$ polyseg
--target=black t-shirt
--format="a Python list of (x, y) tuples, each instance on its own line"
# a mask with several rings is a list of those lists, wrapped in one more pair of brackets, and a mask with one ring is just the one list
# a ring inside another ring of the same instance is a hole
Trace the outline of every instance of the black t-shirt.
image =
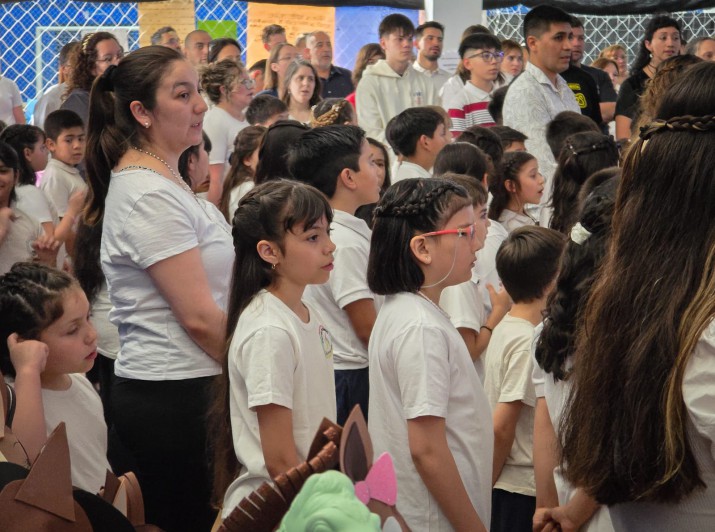
[(561, 74), (568, 84), (569, 88), (574, 92), (582, 114), (591, 118), (599, 127), (603, 121), (600, 109), (600, 102), (597, 85), (592, 76), (580, 68), (572, 65), (567, 70)]
[(621, 86), (618, 97), (615, 114), (627, 117), (634, 121), (639, 111), (639, 100), (644, 91), (649, 78), (641, 69), (625, 80)]
[(600, 103), (617, 102), (617, 94), (613, 86), (610, 76), (603, 70), (585, 65), (581, 65), (581, 69), (591, 75), (596, 82), (599, 94)]

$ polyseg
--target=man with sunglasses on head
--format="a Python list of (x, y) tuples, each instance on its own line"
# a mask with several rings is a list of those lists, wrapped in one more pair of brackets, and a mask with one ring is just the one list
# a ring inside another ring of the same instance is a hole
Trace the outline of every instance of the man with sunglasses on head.
[(461, 67), (458, 73), (464, 83), (449, 83), (445, 84), (442, 96), (443, 105), (452, 120), (451, 132), (454, 137), (458, 136), (469, 127), (477, 125), (485, 127), (490, 127), (496, 125), (494, 118), (489, 113), (487, 108), (491, 100), (491, 93), (494, 88), (494, 83), (500, 73), (500, 65), (503, 58), (500, 41), (491, 34), (477, 33), (465, 37), (459, 47), (459, 54), (461, 58)]

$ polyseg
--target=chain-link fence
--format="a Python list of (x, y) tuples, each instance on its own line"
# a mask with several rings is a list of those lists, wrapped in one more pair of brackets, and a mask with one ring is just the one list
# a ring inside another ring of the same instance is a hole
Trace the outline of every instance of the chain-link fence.
[[(580, 17), (584, 25), (587, 47), (585, 52), (584, 63), (588, 64), (597, 58), (600, 50), (611, 44), (622, 44), (628, 51), (628, 59), (630, 63), (636, 57), (640, 43), (643, 38), (645, 25), (652, 15), (637, 15), (595, 16), (585, 15)], [(522, 22), (524, 16), (528, 10), (522, 6), (496, 10), (489, 10), (487, 14), (488, 26), (498, 37), (512, 39), (518, 42), (523, 42)], [(683, 37), (688, 40), (703, 36), (711, 36), (715, 34), (715, 12), (694, 11), (674, 13), (670, 15), (681, 23), (683, 31)]]

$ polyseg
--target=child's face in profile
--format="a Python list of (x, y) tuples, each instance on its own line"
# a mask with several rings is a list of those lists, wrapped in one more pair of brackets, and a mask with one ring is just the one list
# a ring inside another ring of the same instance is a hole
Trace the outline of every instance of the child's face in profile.
[(53, 158), (71, 166), (75, 166), (81, 162), (84, 156), (86, 141), (85, 132), (82, 127), (78, 126), (72, 128), (62, 129), (56, 140), (47, 138), (47, 146), (51, 153)]
[(444, 123), (440, 123), (434, 132), (432, 137), (428, 139), (428, 150), (435, 158), (444, 147), (451, 142), (451, 135), (448, 131), (446, 126)]
[(373, 161), (375, 165), (378, 179), (378, 182), (381, 189), (383, 187), (386, 175), (386, 162), (383, 150), (376, 146), (370, 145), (370, 149), (372, 153), (373, 157)]
[(475, 232), (475, 238), (477, 242), (477, 250), (482, 249), (484, 246), (490, 224), (490, 220), (488, 217), (488, 208), (486, 204), (477, 205), (473, 206), (474, 215), (476, 231)]
[(77, 286), (73, 286), (65, 291), (63, 299), (63, 315), (42, 331), (38, 339), (49, 347), (49, 354), (43, 375), (59, 375), (73, 373), (85, 373), (93, 367), (97, 354), (97, 333), (89, 319), (90, 305), (83, 290)]

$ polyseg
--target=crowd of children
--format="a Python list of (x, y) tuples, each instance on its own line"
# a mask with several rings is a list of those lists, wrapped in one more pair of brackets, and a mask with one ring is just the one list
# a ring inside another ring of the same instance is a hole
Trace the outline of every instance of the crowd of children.
[[(42, 127), (14, 124), (0, 132), (0, 367), (15, 400), (7, 420), (32, 464), (57, 423), (66, 423), (74, 486), (96, 494), (105, 483), (105, 470), (134, 471), (142, 487), (147, 521), (169, 531), (209, 531), (265, 482), (305, 462), (323, 417), (343, 425), (357, 404), (367, 420), (375, 453), (391, 454), (400, 493), (395, 504), (410, 530), (709, 530), (715, 528), (714, 384), (715, 248), (713, 171), (715, 65), (692, 60), (649, 95), (649, 113), (631, 149), (623, 150), (572, 102), (541, 93), (544, 83), (573, 99), (559, 56), (545, 41), (568, 38), (572, 20), (558, 9), (542, 5), (529, 12), (523, 25), (531, 62), (517, 73), (522, 50), (474, 27), (464, 32), (459, 73), (443, 82), (442, 107), (437, 96), (441, 75), (424, 49), (445, 29), (436, 23), (415, 29), (405, 17), (390, 14), (378, 30), (385, 58), (365, 67), (356, 90), (357, 109), (344, 97), (319, 99), (331, 79), (331, 93), (347, 83), (346, 74), (330, 64), (324, 32), (308, 33), (305, 47), (321, 61), (281, 57), (298, 49), (267, 36), (269, 90), (253, 97), (255, 77), (230, 54), (241, 50), (234, 40), (214, 44), (201, 71), (173, 47), (153, 45), (132, 52), (97, 74), (87, 100), (87, 122), (68, 108), (49, 112)], [(502, 113), (490, 108), (495, 90), (508, 87)], [(412, 34), (418, 37), (419, 60), (411, 66)], [(399, 97), (385, 104), (375, 98), (390, 89)], [(528, 128), (518, 109), (534, 104)]]

